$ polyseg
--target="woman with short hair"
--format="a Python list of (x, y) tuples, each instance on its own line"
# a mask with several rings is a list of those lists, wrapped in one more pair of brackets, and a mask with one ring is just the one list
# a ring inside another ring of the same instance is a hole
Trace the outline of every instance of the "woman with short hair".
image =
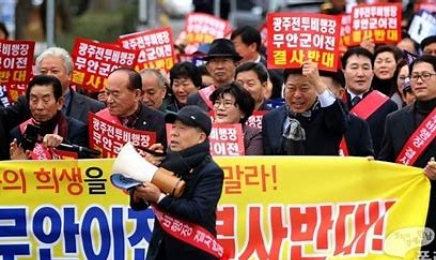
[(168, 110), (176, 112), (186, 105), (187, 97), (192, 93), (197, 92), (201, 88), (202, 84), (202, 80), (199, 68), (193, 64), (189, 62), (182, 62), (176, 64), (170, 69), (170, 74), (171, 97), (167, 108)]
[(244, 139), (245, 155), (263, 155), (263, 149), (261, 129), (256, 128), (246, 125), (247, 120), (252, 114), (254, 110), (255, 104), (254, 100), (250, 93), (238, 84), (236, 83), (231, 83), (218, 88), (211, 94), (210, 99), (214, 106), (213, 111), (214, 113), (215, 123), (232, 124), (242, 124), (242, 127)]

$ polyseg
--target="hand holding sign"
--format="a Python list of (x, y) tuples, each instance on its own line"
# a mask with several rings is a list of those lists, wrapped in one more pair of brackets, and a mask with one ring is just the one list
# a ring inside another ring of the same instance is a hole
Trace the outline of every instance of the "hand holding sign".
[(372, 53), (374, 53), (375, 49), (375, 45), (374, 41), (372, 37), (368, 37), (364, 38), (360, 45), (360, 47), (364, 48), (371, 52)]

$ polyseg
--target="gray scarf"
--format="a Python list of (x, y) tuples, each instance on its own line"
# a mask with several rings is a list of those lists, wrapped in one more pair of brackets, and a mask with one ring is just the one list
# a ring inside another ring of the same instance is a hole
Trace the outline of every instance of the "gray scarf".
[(297, 114), (294, 112), (287, 106), (288, 114), (287, 120), (289, 121), (289, 124), (282, 134), (283, 142), (283, 149), (285, 154), (292, 155), (304, 155), (304, 142), (306, 139), (306, 132), (301, 124), (300, 120), (307, 120), (311, 118), (313, 111), (317, 110), (320, 106), (318, 100), (316, 100), (312, 107), (306, 111), (301, 114)]

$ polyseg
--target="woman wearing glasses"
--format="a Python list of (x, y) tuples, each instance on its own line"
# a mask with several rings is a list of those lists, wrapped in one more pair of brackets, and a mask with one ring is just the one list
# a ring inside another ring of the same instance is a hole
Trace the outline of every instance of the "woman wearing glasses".
[(210, 99), (214, 106), (213, 110), (215, 119), (215, 123), (232, 124), (242, 124), (245, 151), (246, 155), (263, 155), (263, 150), (261, 129), (251, 127), (245, 124), (250, 116), (252, 115), (255, 105), (255, 101), (248, 91), (236, 83), (231, 83), (217, 89), (211, 94)]

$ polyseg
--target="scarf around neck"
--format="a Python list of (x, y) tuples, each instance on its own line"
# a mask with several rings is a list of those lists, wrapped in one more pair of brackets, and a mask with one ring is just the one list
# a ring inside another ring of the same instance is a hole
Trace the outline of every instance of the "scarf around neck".
[(319, 109), (320, 105), (317, 99), (310, 109), (300, 114), (298, 114), (293, 111), (287, 106), (288, 115), (287, 119), (289, 123), (282, 135), (283, 141), (284, 146), (283, 147), (284, 152), (289, 155), (304, 155), (304, 142), (306, 139), (306, 132), (301, 123), (303, 121), (309, 120), (312, 116), (313, 112)]
[(47, 134), (52, 134), (56, 131), (55, 130), (57, 126), (57, 134), (65, 138), (67, 137), (67, 126), (68, 124), (66, 119), (63, 115), (61, 111), (58, 111), (53, 118), (50, 119), (46, 121), (41, 122), (37, 121), (32, 118), (32, 124), (39, 127), (40, 129), (40, 133), (42, 137), (46, 135)]
[(168, 151), (167, 155), (164, 160), (160, 166), (168, 170), (173, 172), (177, 176), (181, 177), (186, 180), (191, 174), (193, 175), (196, 173), (192, 171), (197, 167), (211, 159), (210, 154), (210, 145), (208, 141), (195, 145), (179, 152)]

